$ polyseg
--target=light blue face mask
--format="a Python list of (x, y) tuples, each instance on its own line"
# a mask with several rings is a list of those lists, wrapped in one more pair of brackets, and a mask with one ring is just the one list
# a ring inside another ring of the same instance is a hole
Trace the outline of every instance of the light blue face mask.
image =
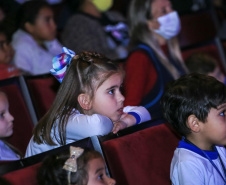
[(160, 25), (159, 29), (155, 29), (154, 32), (160, 35), (166, 39), (170, 39), (175, 36), (179, 33), (181, 28), (179, 16), (177, 12), (175, 11), (172, 12), (160, 17), (157, 19), (160, 24)]

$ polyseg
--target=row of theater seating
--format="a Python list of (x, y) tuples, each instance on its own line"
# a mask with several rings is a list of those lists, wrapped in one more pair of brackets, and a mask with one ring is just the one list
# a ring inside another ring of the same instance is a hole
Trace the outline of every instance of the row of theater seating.
[(31, 76), (23, 76), (6, 79), (0, 81), (0, 90), (6, 93), (8, 97), (9, 103), (9, 109), (11, 113), (14, 117), (14, 133), (12, 137), (8, 138), (8, 142), (16, 147), (24, 154), (26, 150), (27, 145), (31, 137), (33, 128), (39, 119), (44, 115), (51, 105), (56, 95), (57, 89), (59, 85), (58, 81), (54, 77), (49, 74), (44, 75), (36, 76), (35, 77)]
[(53, 153), (57, 154), (65, 150), (69, 150), (69, 145), (91, 148), (101, 152), (104, 156), (109, 174), (116, 180), (118, 185), (138, 185), (136, 184), (148, 185), (152, 184), (165, 185), (170, 184), (170, 164), (174, 151), (178, 144), (180, 137), (173, 132), (167, 123), (163, 120), (153, 120), (131, 127), (121, 131), (117, 135), (113, 134), (110, 134), (106, 136), (95, 136), (84, 139), (41, 154), (6, 164), (0, 165), (0, 175), (10, 181), (13, 185), (17, 185), (21, 184), (26, 185), (30, 184), (35, 185), (37, 184), (37, 171), (41, 164), (44, 157)]

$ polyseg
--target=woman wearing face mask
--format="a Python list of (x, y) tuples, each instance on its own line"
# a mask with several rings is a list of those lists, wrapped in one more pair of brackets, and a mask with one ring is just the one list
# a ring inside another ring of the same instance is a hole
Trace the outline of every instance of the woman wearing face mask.
[(113, 0), (79, 0), (77, 5), (78, 9), (76, 9), (76, 12), (67, 22), (62, 33), (61, 37), (63, 44), (69, 48), (77, 53), (84, 50), (97, 52), (103, 54), (111, 59), (126, 58), (128, 53), (127, 51), (128, 39), (128, 27), (125, 23), (125, 19), (117, 12), (113, 11), (109, 11), (113, 3)]
[(176, 79), (187, 72), (187, 70), (184, 64), (176, 37), (180, 30), (180, 21), (177, 12), (172, 9), (171, 4), (169, 0), (132, 0), (130, 6), (129, 12), (130, 30), (130, 42), (131, 52), (125, 65), (126, 72), (125, 87), (125, 105), (142, 105), (146, 107), (151, 114), (152, 118), (162, 117), (161, 108), (160, 110), (159, 102), (165, 86), (170, 81)]

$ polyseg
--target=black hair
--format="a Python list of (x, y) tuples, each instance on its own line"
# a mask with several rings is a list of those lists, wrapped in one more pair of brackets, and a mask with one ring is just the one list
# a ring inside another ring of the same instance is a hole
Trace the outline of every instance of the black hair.
[(17, 19), (18, 23), (17, 27), (18, 27), (26, 31), (25, 27), (25, 23), (29, 22), (27, 23), (35, 24), (36, 19), (41, 9), (46, 7), (51, 9), (51, 7), (46, 1), (42, 0), (34, 0), (32, 1), (28, 1), (22, 4), (18, 12), (18, 17), (17, 15), (18, 21)]
[(167, 120), (178, 133), (186, 137), (191, 131), (187, 126), (187, 120), (190, 115), (195, 115), (198, 119), (204, 123), (206, 122), (210, 109), (213, 108), (217, 109), (218, 106), (226, 102), (226, 86), (222, 83), (217, 80), (213, 77), (204, 74), (190, 73), (192, 74), (185, 75), (169, 84), (168, 85), (163, 95), (161, 100), (161, 104), (163, 109), (164, 116)]

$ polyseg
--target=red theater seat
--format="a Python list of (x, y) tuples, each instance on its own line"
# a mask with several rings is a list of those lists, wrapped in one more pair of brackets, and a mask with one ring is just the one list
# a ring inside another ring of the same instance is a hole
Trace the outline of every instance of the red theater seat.
[(215, 58), (219, 63), (219, 65), (222, 71), (226, 74), (226, 62), (225, 53), (221, 42), (220, 41), (219, 37), (217, 35), (217, 28), (214, 20), (214, 16), (213, 14), (210, 10), (206, 10), (206, 11), (199, 12), (191, 14), (187, 14), (180, 16), (181, 24), (181, 30), (179, 35), (178, 36), (179, 43), (183, 53), (183, 57), (185, 58), (190, 54), (194, 52), (206, 52)]
[(37, 171), (39, 167), (40, 167), (42, 163), (41, 162), (36, 164), (35, 164), (31, 166), (23, 168), (24, 169), (17, 170), (7, 174), (3, 175), (2, 177), (9, 181), (12, 185), (37, 185)]
[(70, 146), (74, 146), (78, 147), (87, 148), (93, 149), (91, 138), (87, 138), (80, 140), (49, 151), (39, 154), (26, 158), (5, 164), (0, 165), (0, 175), (8, 181), (13, 185), (37, 185), (37, 171), (41, 165), (45, 157), (54, 154), (59, 154), (62, 152), (69, 151)]
[(25, 81), (33, 103), (38, 120), (46, 113), (52, 104), (55, 98), (58, 88), (60, 84), (51, 74), (44, 74), (46, 75), (30, 76), (24, 76)]
[(167, 124), (161, 124), (154, 126), (125, 135), (121, 135), (120, 137), (111, 139), (100, 139), (100, 143), (106, 160), (108, 168), (112, 177), (116, 179), (117, 184), (122, 185), (139, 185), (137, 184), (148, 185), (153, 184), (160, 185), (164, 185), (171, 184), (170, 179), (170, 166), (171, 160), (173, 156), (174, 151), (178, 145), (180, 138), (169, 128)]

